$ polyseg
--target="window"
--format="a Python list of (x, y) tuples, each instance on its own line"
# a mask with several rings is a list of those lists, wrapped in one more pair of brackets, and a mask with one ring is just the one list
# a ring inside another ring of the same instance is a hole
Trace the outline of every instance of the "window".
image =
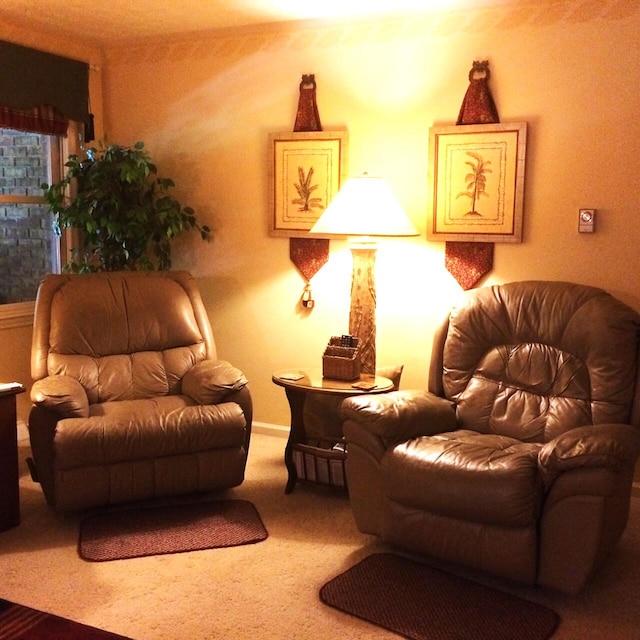
[(66, 232), (59, 243), (52, 229), (52, 222), (39, 185), (54, 182), (61, 177), (63, 158), (78, 151), (79, 123), (84, 123), (92, 139), (92, 117), (89, 111), (89, 63), (79, 61), (0, 40), (0, 94), (2, 98), (0, 105), (0, 269), (0, 328), (31, 325), (37, 288), (43, 274), (59, 271), (60, 250), (66, 263)]
[(58, 239), (53, 230), (52, 217), (42, 195), (41, 183), (59, 179), (60, 172), (60, 140), (55, 136), (0, 129), (0, 269), (3, 275), (0, 285), (0, 304), (34, 301), (40, 280), (47, 273), (58, 272), (60, 267)]
[(80, 125), (70, 120), (67, 138), (4, 129), (0, 128), (0, 274), (0, 329), (32, 325), (34, 303), (39, 282), (43, 274), (60, 271), (61, 256), (66, 256), (66, 246), (70, 244), (70, 234), (66, 230), (60, 239), (53, 233), (52, 219), (40, 188), (42, 182), (52, 183), (60, 179), (64, 168), (64, 160), (70, 153), (79, 153), (78, 136)]

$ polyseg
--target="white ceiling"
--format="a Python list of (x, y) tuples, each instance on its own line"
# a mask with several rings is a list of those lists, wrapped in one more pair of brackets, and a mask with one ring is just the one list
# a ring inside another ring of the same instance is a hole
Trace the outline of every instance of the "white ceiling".
[(120, 41), (149, 37), (157, 37), (250, 26), (260, 24), (293, 20), (358, 18), (449, 9), (454, 10), (506, 4), (539, 4), (553, 0), (0, 0), (0, 20), (15, 26), (51, 31), (104, 46)]

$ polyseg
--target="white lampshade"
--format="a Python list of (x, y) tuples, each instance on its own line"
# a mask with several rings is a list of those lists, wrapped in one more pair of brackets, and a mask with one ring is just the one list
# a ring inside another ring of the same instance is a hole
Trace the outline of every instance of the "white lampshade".
[(407, 216), (401, 205), (384, 179), (366, 174), (348, 179), (310, 231), (310, 233), (351, 236), (415, 236), (420, 234)]

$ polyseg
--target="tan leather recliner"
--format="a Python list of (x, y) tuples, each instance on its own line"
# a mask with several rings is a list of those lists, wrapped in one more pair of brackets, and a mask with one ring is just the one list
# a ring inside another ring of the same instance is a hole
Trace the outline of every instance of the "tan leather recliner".
[(574, 594), (580, 591), (620, 537), (627, 523), (634, 466), (640, 451), (640, 394), (638, 376), (639, 314), (600, 289), (562, 282), (518, 282), (471, 291), (453, 311), (434, 341), (428, 391), (402, 391), (349, 398), (340, 406), (348, 447), (347, 470), (351, 504), (359, 530), (380, 536), (392, 545), (529, 584), (536, 584)]
[(210, 323), (194, 279), (186, 272), (115, 272), (109, 273), (48, 275), (42, 280), (36, 300), (32, 348), (32, 407), (28, 425), (33, 456), (32, 471), (51, 507), (63, 511), (227, 488), (243, 483), (252, 423), (251, 397), (244, 374), (227, 362), (218, 360)]

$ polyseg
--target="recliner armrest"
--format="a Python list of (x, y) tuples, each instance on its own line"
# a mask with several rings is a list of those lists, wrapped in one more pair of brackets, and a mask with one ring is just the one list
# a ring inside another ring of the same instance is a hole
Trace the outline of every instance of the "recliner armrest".
[(36, 381), (32, 386), (30, 393), (31, 400), (35, 405), (54, 413), (62, 418), (79, 417), (89, 417), (89, 404), (87, 395), (85, 390), (78, 380), (70, 376), (62, 375), (51, 375)]
[(422, 435), (430, 435), (455, 429), (457, 424), (454, 403), (426, 391), (416, 390), (403, 390), (386, 393), (357, 396), (346, 398), (340, 407), (340, 414), (343, 420), (349, 420), (356, 424), (361, 424), (384, 440), (387, 445)]
[(569, 470), (590, 467), (601, 467), (616, 471), (633, 466), (640, 454), (640, 431), (631, 425), (619, 424), (601, 424), (575, 428), (558, 436), (544, 445), (538, 455), (538, 464), (541, 476), (547, 489), (551, 486), (558, 476)]
[(182, 380), (182, 392), (190, 397), (197, 403), (202, 405), (217, 404), (224, 401), (229, 395), (242, 389), (247, 385), (248, 381), (242, 372), (228, 362), (221, 360), (204, 360), (199, 363), (189, 370)]

